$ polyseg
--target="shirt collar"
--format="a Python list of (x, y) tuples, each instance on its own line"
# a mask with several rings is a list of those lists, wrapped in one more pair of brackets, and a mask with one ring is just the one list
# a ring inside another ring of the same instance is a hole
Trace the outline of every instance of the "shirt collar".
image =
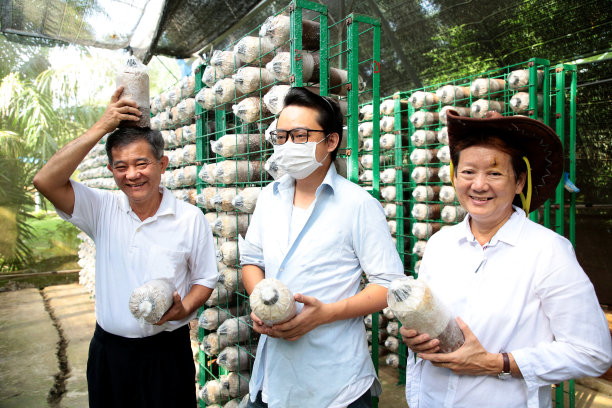
[[(324, 179), (321, 184), (317, 189), (316, 193), (317, 197), (324, 187), (328, 185), (333, 193), (336, 189), (337, 177), (340, 177), (337, 172), (333, 161), (328, 170)], [(288, 189), (293, 189), (295, 185), (295, 179), (289, 175), (287, 173), (279, 179), (273, 182), (273, 191), (276, 195), (281, 191)]]
[[(510, 245), (515, 246), (518, 242), (519, 236), (527, 217), (522, 209), (513, 205), (514, 211), (511, 216), (494, 235), (491, 239), (488, 245), (491, 246), (495, 245), (500, 241), (504, 242)], [(463, 221), (463, 227), (464, 233), (460, 237), (461, 241), (465, 239), (468, 242), (477, 242), (471, 230), (469, 221), (470, 215), (468, 214)]]
[[(159, 216), (171, 214), (176, 214), (176, 198), (165, 186), (159, 185), (159, 192), (162, 193), (162, 200), (158, 209), (154, 216), (150, 218), (155, 218)], [(119, 201), (119, 207), (128, 214), (133, 213), (127, 195), (121, 193), (121, 197)]]

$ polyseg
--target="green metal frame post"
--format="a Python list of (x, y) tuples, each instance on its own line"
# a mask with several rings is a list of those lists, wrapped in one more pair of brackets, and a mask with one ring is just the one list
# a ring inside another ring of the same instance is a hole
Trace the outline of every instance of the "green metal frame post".
[[(321, 73), (320, 78), (326, 78), (328, 74), (328, 48), (327, 7), (324, 5), (305, 0), (294, 0), (289, 7), (290, 12), (291, 36), (291, 42), (290, 46), (291, 54), (291, 62), (292, 86), (300, 87), (304, 85), (303, 76), (303, 61), (301, 55), (303, 51), (303, 30), (302, 26), (303, 14), (303, 9), (310, 10), (319, 13), (320, 34), (319, 67)], [(326, 81), (320, 81), (320, 95), (326, 96), (328, 93), (328, 86)]]
[[(403, 136), (406, 129), (402, 128), (402, 117), (408, 113), (403, 110), (401, 101), (402, 99), (402, 93), (396, 92), (393, 97), (394, 101), (394, 123), (395, 137), (394, 160), (396, 171), (396, 201), (396, 224), (397, 228), (396, 239), (396, 246), (402, 262), (405, 266), (405, 249), (406, 247), (404, 225), (405, 221), (404, 206), (404, 197), (403, 160)], [(406, 378), (406, 368), (407, 348), (405, 344), (399, 335), (399, 341), (398, 354), (399, 358), (398, 377), (398, 384), (405, 384)]]
[[(565, 149), (565, 83), (565, 75), (562, 65), (556, 67), (556, 100), (555, 107), (556, 109), (555, 130), (561, 141), (564, 151)], [(555, 198), (556, 203), (559, 205), (555, 215), (555, 231), (561, 235), (564, 235), (564, 214), (565, 210), (564, 205), (564, 193), (563, 178), (556, 189)]]
[[(571, 74), (570, 95), (570, 120), (569, 145), (567, 149), (569, 156), (569, 177), (572, 182), (575, 182), (576, 178), (576, 137), (577, 117), (576, 113), (577, 105), (577, 67), (574, 65), (565, 65), (566, 69), (570, 70)], [(576, 231), (576, 193), (570, 193), (569, 226), (569, 240), (575, 247)], [(570, 393), (570, 399), (574, 394)]]
[[(541, 58), (533, 58), (528, 61), (529, 79), (529, 86), (528, 90), (529, 96), (529, 116), (533, 119), (539, 120), (539, 115), (537, 99), (538, 91), (538, 68), (542, 68), (544, 74), (543, 83), (543, 87), (548, 87), (549, 82), (548, 78), (549, 72), (549, 61)], [(530, 219), (535, 222), (539, 221), (538, 213), (534, 211), (529, 214)], [(544, 206), (545, 210), (544, 223), (548, 228), (550, 224), (546, 225), (546, 207), (550, 213), (550, 202), (547, 201)], [(544, 100), (543, 109), (543, 113), (547, 113), (549, 110), (548, 104)], [(546, 98), (547, 92), (543, 91), (544, 98)]]
[[(347, 75), (348, 83), (348, 115), (347, 119), (348, 139), (347, 143), (348, 151), (348, 179), (353, 182), (358, 183), (359, 143), (358, 133), (359, 119), (359, 94), (360, 36), (371, 30), (369, 29), (361, 31), (360, 25), (370, 26), (372, 31), (372, 53), (371, 60), (374, 68), (380, 61), (380, 50), (381, 28), (379, 20), (352, 12), (346, 19), (348, 45), (347, 49), (348, 55), (348, 71)], [(380, 199), (380, 69), (373, 69), (372, 80), (372, 99), (373, 115), (372, 119), (373, 129), (372, 136), (373, 146), (372, 150), (373, 163), (372, 170), (373, 174), (372, 187), (372, 194), (376, 199)], [(379, 312), (372, 313), (372, 359), (376, 372), (378, 372), (379, 348), (378, 339), (379, 329)], [(378, 397), (372, 397), (372, 404), (374, 408), (378, 407)]]
[[(347, 126), (348, 132), (347, 149), (348, 161), (347, 178), (352, 182), (357, 183), (359, 174), (358, 167), (358, 111), (359, 107), (358, 94), (357, 89), (353, 90), (351, 85), (347, 98), (348, 105)], [(346, 21), (347, 29), (348, 54), (347, 58), (348, 62), (348, 82), (352, 85), (358, 83), (358, 75), (359, 55), (358, 51), (359, 35), (358, 24), (353, 24), (353, 20), (351, 16)]]

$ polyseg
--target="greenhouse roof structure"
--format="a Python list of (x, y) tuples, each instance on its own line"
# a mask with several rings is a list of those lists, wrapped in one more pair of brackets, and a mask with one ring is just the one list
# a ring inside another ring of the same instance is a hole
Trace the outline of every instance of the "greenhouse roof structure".
[[(338, 43), (346, 39), (342, 24), (336, 24), (352, 12), (377, 18), (381, 24), (381, 84), (390, 90), (416, 88), (449, 77), (456, 77), (464, 73), (457, 67), (477, 72), (526, 60), (533, 57), (544, 58), (554, 62), (606, 61), (612, 54), (612, 2), (604, 0), (496, 0), (485, 2), (469, 0), (316, 0), (327, 7), (331, 39)], [(0, 30), (13, 41), (56, 41), (112, 49), (128, 49), (146, 63), (156, 54), (185, 59), (195, 55), (208, 55), (211, 50), (225, 48), (260, 25), (267, 17), (284, 11), (291, 0), (27, 0), (0, 0)]]

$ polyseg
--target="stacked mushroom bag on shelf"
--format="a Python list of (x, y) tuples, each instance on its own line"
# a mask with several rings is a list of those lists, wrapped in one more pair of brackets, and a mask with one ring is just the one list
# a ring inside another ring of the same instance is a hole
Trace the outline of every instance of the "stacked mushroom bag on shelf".
[[(532, 114), (531, 109), (541, 111), (543, 103), (542, 89), (544, 77), (543, 70), (535, 70), (535, 75), (530, 81), (530, 69), (517, 69), (510, 72), (493, 72), (485, 76), (477, 76), (467, 79), (462, 82), (443, 85), (433, 91), (416, 91), (408, 98), (416, 112), (410, 118), (415, 129), (410, 138), (411, 147), (410, 162), (411, 172), (410, 177), (415, 186), (412, 191), (411, 209), (413, 221), (411, 229), (413, 255), (420, 259), (430, 236), (445, 226), (461, 222), (467, 214), (457, 201), (454, 189), (451, 184), (450, 169), (451, 158), (448, 143), (446, 120), (448, 110), (454, 110), (461, 116), (480, 118), (493, 111), (503, 114)], [(530, 101), (530, 86), (535, 88), (536, 101)]]
[(410, 153), (408, 157), (411, 187), (409, 194), (410, 210), (410, 230), (406, 232), (410, 238), (408, 248), (413, 261), (413, 272), (417, 273), (428, 239), (446, 224), (454, 224), (462, 220), (466, 214), (456, 201), (450, 177), (450, 152), (448, 148), (448, 137), (446, 127), (446, 112), (451, 108), (461, 115), (470, 116), (469, 102), (470, 90), (469, 86), (448, 84), (435, 89), (415, 91), (407, 98), (415, 112), (409, 118), (415, 130), (410, 134)]
[(77, 167), (78, 172), (77, 177), (78, 181), (87, 186), (93, 188), (108, 190), (116, 190), (117, 187), (112, 174), (107, 168), (108, 160), (104, 143), (107, 137), (105, 136), (100, 143), (96, 144)]
[[(105, 143), (107, 136), (104, 136), (100, 142), (94, 146), (81, 163), (78, 165), (76, 179), (83, 184), (92, 188), (107, 190), (111, 190), (117, 194), (123, 194), (118, 190), (112, 174), (107, 168), (108, 160), (105, 148)], [(88, 292), (95, 296), (95, 259), (96, 249), (93, 240), (82, 232), (77, 235), (80, 240), (78, 255), (79, 256), (78, 263), (82, 270), (79, 273), (79, 284), (85, 287)]]
[[(208, 406), (238, 406), (248, 391), (248, 382), (257, 346), (258, 335), (253, 331), (250, 316), (249, 298), (243, 289), (237, 239), (245, 234), (262, 188), (283, 173), (272, 159), (273, 147), (266, 139), (265, 134), (269, 130), (274, 118), (281, 110), (284, 97), (289, 88), (289, 78), (281, 76), (285, 66), (281, 63), (283, 55), (288, 55), (289, 16), (280, 15), (268, 18), (259, 32), (259, 36), (249, 35), (238, 40), (225, 50), (215, 50), (202, 75), (194, 101), (204, 110), (197, 120), (201, 122), (202, 134), (198, 152), (196, 182), (197, 190), (196, 203), (204, 212), (214, 236), (219, 273), (219, 277), (212, 294), (201, 311), (198, 324), (202, 333), (200, 347), (200, 369), (207, 369), (206, 381), (202, 382), (199, 391), (199, 399)], [(277, 90), (281, 91), (268, 102)], [(308, 60), (315, 64), (314, 56)], [(320, 26), (316, 23), (317, 36)], [(274, 302), (266, 297), (268, 304)], [(318, 36), (315, 41), (318, 49)]]
[(166, 188), (170, 189), (177, 199), (196, 205), (197, 158), (195, 112), (196, 102), (194, 97), (195, 91), (195, 76), (191, 75), (180, 80), (178, 84), (172, 87), (160, 95), (153, 98), (152, 105), (152, 112), (155, 112), (153, 105), (160, 112), (153, 118), (160, 118), (159, 129), (161, 131), (164, 142), (164, 155), (168, 157), (169, 161), (168, 167), (162, 177), (162, 183)]
[(81, 242), (78, 247), (78, 265), (82, 268), (79, 272), (79, 284), (83, 286), (94, 298), (95, 296), (95, 263), (96, 249), (94, 241), (89, 236), (83, 232), (81, 232), (76, 236)]

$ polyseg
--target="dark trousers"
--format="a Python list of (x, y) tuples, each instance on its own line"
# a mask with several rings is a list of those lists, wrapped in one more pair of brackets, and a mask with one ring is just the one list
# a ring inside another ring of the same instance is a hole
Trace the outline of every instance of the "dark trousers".
[[(369, 389), (362, 396), (348, 406), (347, 408), (372, 408), (371, 397), (371, 393)], [(249, 398), (249, 403), (247, 404), (247, 408), (266, 408), (269, 406), (262, 401), (262, 396), (261, 391), (258, 394), (255, 402), (252, 402)]]
[(163, 332), (150, 337), (133, 339), (114, 335), (103, 330), (98, 324), (90, 344), (87, 368), (87, 374), (90, 408), (157, 408), (196, 408), (195, 379), (195, 367), (190, 344), (189, 329), (187, 325), (172, 332)]

